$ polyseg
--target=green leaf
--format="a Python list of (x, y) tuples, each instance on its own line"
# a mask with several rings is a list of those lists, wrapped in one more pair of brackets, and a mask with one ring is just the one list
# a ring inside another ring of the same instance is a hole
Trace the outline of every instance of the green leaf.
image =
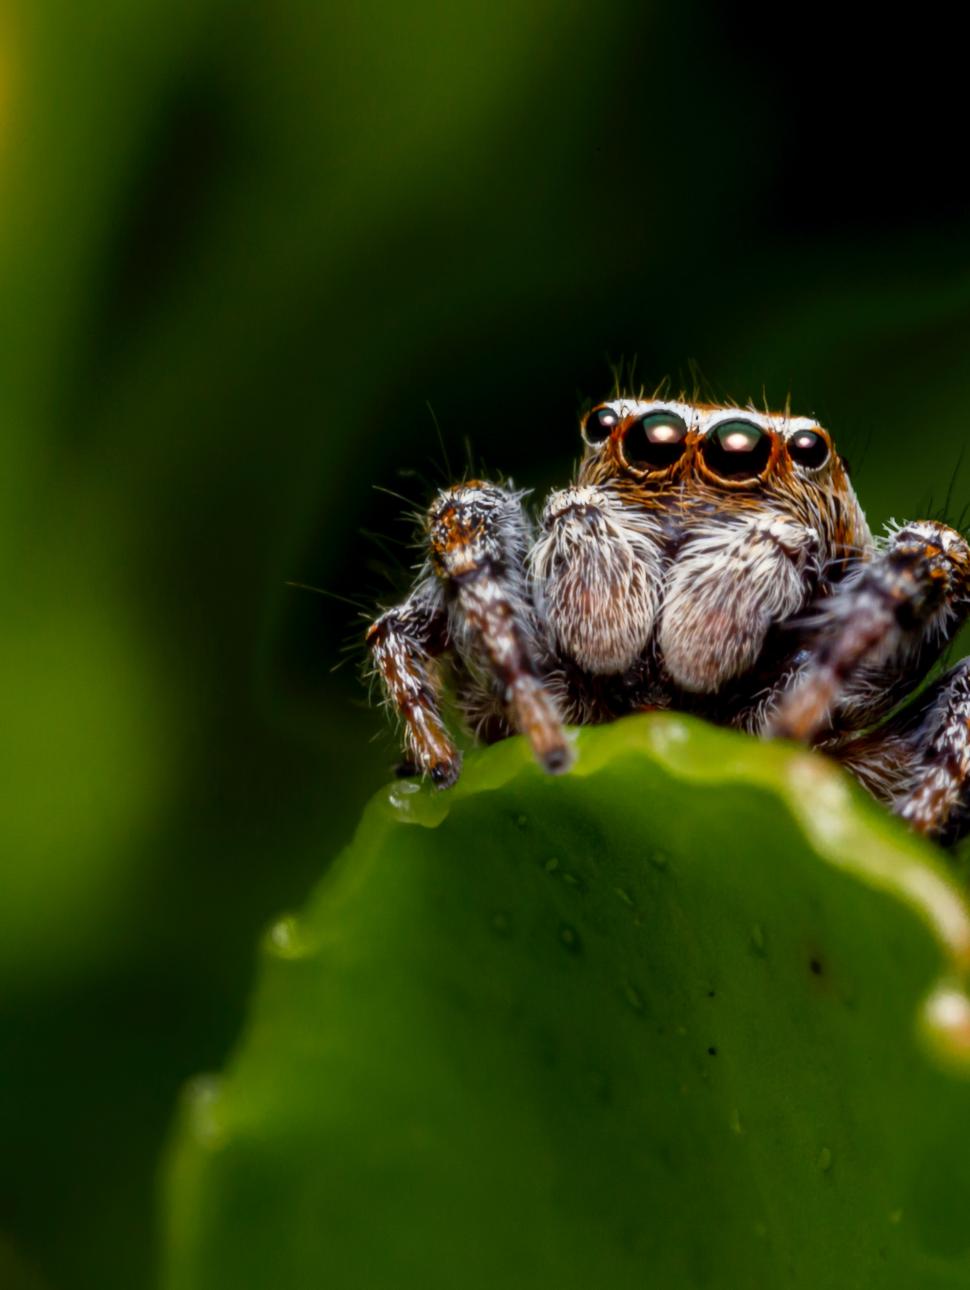
[(458, 789), (442, 795), (402, 782), (369, 805), (355, 841), (326, 877), (304, 916), (280, 920), (267, 936), (251, 1021), (225, 1076), (197, 1080), (187, 1096), (166, 1179), (168, 1290), (438, 1287), (725, 1287), (965, 1287), (970, 1279), (970, 1004), (964, 991), (970, 962), (970, 913), (938, 854), (906, 833), (822, 758), (662, 714), (581, 732), (576, 771), (557, 780), (541, 776), (518, 739), (472, 756)]

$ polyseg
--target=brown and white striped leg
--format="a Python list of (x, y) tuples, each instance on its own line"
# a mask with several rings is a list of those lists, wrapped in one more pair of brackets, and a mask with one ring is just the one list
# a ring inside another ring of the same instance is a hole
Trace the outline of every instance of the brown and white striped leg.
[(960, 533), (934, 520), (907, 524), (891, 535), (886, 548), (821, 604), (798, 681), (779, 703), (768, 733), (808, 741), (823, 731), (837, 714), (856, 727), (876, 719), (894, 703), (901, 681), (913, 686), (966, 617), (970, 601), (970, 549)]
[(877, 796), (881, 798), (916, 831), (948, 843), (956, 841), (970, 827), (970, 659), (965, 659), (919, 696), (915, 703), (881, 727), (828, 750), (844, 764)]
[(955, 841), (968, 825), (968, 789), (970, 785), (970, 662), (965, 660), (949, 672), (932, 690), (922, 706), (924, 717), (911, 739), (914, 756), (913, 784), (894, 799), (893, 809), (917, 831), (949, 841)]
[(450, 639), (470, 669), (488, 673), (497, 685), (498, 697), (513, 727), (528, 738), (538, 761), (551, 773), (566, 770), (573, 759), (556, 703), (541, 679), (533, 613), (524, 576), (530, 533), (520, 494), (495, 485), (474, 481), (441, 492), (429, 512), (430, 565), (444, 584)]
[(416, 771), (428, 774), (439, 787), (449, 787), (458, 779), (462, 760), (442, 721), (439, 702), (439, 686), (435, 656), (440, 653), (445, 641), (446, 621), (439, 588), (427, 578), (403, 604), (382, 614), (367, 631), (366, 640), (388, 701), (401, 717), (404, 725), (407, 754)]

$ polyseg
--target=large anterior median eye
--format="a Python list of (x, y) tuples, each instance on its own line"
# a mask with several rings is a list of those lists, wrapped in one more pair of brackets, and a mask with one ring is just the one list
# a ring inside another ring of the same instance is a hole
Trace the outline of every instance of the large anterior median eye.
[(658, 412), (639, 417), (628, 426), (622, 440), (622, 452), (627, 465), (634, 469), (661, 469), (673, 463), (683, 454), (688, 427), (682, 417), (673, 412)]
[(603, 406), (594, 409), (589, 413), (583, 426), (583, 436), (591, 446), (596, 446), (608, 439), (612, 431), (619, 422), (620, 417), (610, 406)]
[(771, 438), (765, 431), (752, 422), (740, 419), (720, 423), (705, 439), (702, 448), (704, 462), (712, 472), (724, 478), (754, 477), (761, 474), (768, 462), (771, 452)]
[(814, 469), (820, 467), (827, 459), (829, 450), (827, 442), (823, 436), (812, 430), (802, 430), (793, 435), (788, 441), (787, 445), (790, 457), (798, 464)]

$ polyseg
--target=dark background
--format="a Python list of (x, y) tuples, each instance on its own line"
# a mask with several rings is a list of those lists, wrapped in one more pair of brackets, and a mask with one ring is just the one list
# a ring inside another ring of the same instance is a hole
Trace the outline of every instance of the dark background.
[[(927, 5), (897, 30), (840, 9), (545, 2), (338, 5), (300, 0), (102, 0), (95, 4), (0, 2), (0, 561), (4, 593), (0, 853), (0, 1285), (131, 1290), (150, 1284), (156, 1243), (154, 1185), (174, 1101), (185, 1077), (222, 1063), (242, 1021), (257, 934), (277, 913), (304, 900), (395, 758), (359, 678), (360, 610), (403, 589), (414, 556), (410, 512), (468, 460), (541, 491), (566, 479), (578, 449), (577, 411), (612, 388), (611, 364), (636, 362), (635, 381), (705, 379), (714, 394), (783, 402), (824, 419), (849, 457), (871, 520), (963, 511), (970, 467), (959, 471), (970, 401), (970, 232), (966, 220), (966, 85), (959, 36)], [(317, 585), (337, 598), (287, 588), (287, 579)]]

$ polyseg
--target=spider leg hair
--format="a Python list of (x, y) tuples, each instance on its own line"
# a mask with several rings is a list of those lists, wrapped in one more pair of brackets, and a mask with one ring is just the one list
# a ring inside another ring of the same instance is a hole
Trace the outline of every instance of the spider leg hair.
[(845, 765), (876, 796), (886, 803), (916, 831), (946, 843), (954, 843), (970, 828), (970, 659), (964, 659), (919, 695), (914, 702), (876, 729), (825, 749)]
[(446, 617), (440, 588), (432, 577), (425, 576), (406, 601), (382, 614), (369, 628), (365, 638), (388, 703), (402, 718), (408, 756), (415, 769), (430, 776), (439, 787), (449, 787), (457, 780), (461, 766), (461, 757), (442, 721), (439, 699), (439, 679), (435, 659), (445, 644)]
[(522, 503), (523, 494), (499, 485), (471, 481), (440, 492), (427, 517), (431, 567), (444, 588), (450, 640), (472, 674), (483, 674), (498, 686), (499, 696), (513, 727), (528, 738), (538, 761), (549, 772), (564, 772), (572, 762), (572, 750), (563, 728), (557, 704), (541, 679), (534, 617), (524, 571), (532, 533)]
[(795, 686), (780, 700), (767, 733), (808, 741), (825, 729), (841, 709), (857, 725), (880, 716), (891, 679), (907, 668), (923, 672), (965, 619), (970, 602), (970, 549), (961, 534), (939, 522), (923, 520), (904, 525), (891, 532), (882, 550), (871, 560), (862, 564), (821, 603), (809, 624), (813, 631), (808, 648), (810, 657)]

